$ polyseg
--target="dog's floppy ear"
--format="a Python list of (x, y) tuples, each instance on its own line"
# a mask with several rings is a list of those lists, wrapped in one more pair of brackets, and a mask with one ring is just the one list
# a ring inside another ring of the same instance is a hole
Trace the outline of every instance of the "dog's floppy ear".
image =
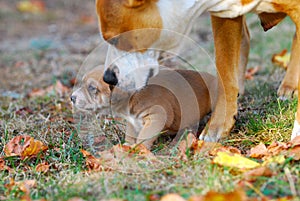
[(126, 4), (125, 2), (125, 5), (132, 8), (141, 6), (142, 5), (147, 1), (145, 0), (125, 0)]

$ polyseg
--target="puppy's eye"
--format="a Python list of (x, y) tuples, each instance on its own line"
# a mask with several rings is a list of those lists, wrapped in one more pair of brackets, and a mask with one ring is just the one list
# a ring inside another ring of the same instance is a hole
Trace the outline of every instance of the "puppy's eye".
[(98, 89), (94, 86), (90, 84), (89, 86), (88, 84), (88, 91), (91, 93), (97, 93), (98, 91)]

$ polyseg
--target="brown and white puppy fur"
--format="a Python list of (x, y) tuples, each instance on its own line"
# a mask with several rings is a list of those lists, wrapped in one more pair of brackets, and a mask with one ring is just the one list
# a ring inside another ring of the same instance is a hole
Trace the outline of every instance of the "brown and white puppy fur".
[(179, 131), (186, 128), (196, 130), (201, 119), (211, 111), (212, 103), (217, 84), (217, 79), (213, 76), (207, 73), (201, 73), (189, 70), (179, 70), (161, 69), (157, 76), (149, 80), (149, 85), (140, 90), (133, 92), (125, 92), (116, 86), (111, 90), (110, 86), (102, 80), (103, 72), (104, 67), (97, 67), (85, 75), (82, 80), (81, 86), (72, 94), (71, 99), (76, 108), (86, 111), (94, 111), (99, 112), (104, 115), (112, 114), (126, 119), (127, 123), (125, 142), (129, 144), (141, 143), (150, 148), (161, 132), (166, 132), (174, 135)]
[[(146, 53), (152, 49), (161, 49), (165, 50), (175, 48), (179, 43), (181, 38), (175, 38), (163, 31), (167, 29), (184, 35), (188, 34), (195, 19), (205, 11), (210, 11), (213, 30), (217, 71), (218, 69), (219, 91), (217, 101), (211, 117), (209, 129), (204, 131), (201, 135), (201, 139), (209, 141), (216, 141), (223, 137), (227, 136), (235, 122), (234, 117), (237, 113), (238, 80), (238, 65), (245, 65), (248, 52), (249, 47), (247, 29), (243, 17), (245, 13), (252, 12), (257, 13), (265, 30), (269, 29), (278, 24), (286, 15), (290, 17), (296, 26), (296, 34), (293, 41), (291, 60), (285, 77), (279, 89), (278, 94), (282, 96), (289, 96), (300, 89), (299, 78), (300, 56), (300, 0), (175, 0), (96, 0), (96, 7), (99, 18), (99, 24), (103, 38), (108, 41), (112, 38), (115, 40), (109, 42), (120, 50), (127, 51), (133, 51), (137, 50), (142, 53)], [(298, 106), (295, 124), (292, 136), (300, 135), (300, 103)], [(149, 28), (154, 28), (151, 34), (146, 31), (138, 31)], [(124, 39), (122, 33), (126, 33)]]

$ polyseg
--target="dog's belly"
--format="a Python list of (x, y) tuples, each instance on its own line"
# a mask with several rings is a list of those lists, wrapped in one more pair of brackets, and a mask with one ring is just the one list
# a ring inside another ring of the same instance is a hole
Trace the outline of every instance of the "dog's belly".
[(267, 12), (268, 13), (272, 13), (276, 12), (276, 11), (273, 5), (272, 0), (222, 0), (220, 2), (216, 4), (208, 10), (212, 14), (219, 17), (226, 18), (234, 18), (245, 14), (250, 12), (257, 13)]

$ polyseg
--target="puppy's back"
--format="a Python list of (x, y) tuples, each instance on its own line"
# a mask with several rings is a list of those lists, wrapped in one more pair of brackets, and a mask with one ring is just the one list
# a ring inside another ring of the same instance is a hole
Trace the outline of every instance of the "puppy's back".
[(170, 131), (177, 132), (180, 128), (191, 127), (198, 124), (198, 123), (205, 115), (211, 111), (212, 102), (211, 102), (214, 92), (215, 94), (216, 78), (208, 73), (201, 73), (190, 70), (178, 70), (162, 69), (157, 76), (154, 77), (149, 80), (149, 84), (144, 88), (133, 95), (130, 101), (131, 113), (136, 115), (140, 114), (147, 109), (155, 105), (158, 105), (165, 110), (167, 117), (165, 128)]

